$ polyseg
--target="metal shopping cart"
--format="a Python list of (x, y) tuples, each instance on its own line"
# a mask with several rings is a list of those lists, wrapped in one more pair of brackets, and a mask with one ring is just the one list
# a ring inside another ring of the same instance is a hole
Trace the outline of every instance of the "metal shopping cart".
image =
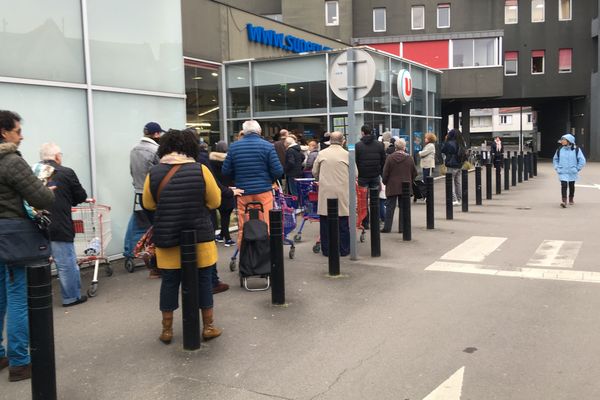
[(93, 278), (87, 293), (91, 297), (95, 297), (97, 292), (99, 267), (101, 263), (105, 265), (105, 272), (107, 276), (111, 276), (113, 272), (106, 254), (107, 247), (112, 237), (110, 214), (110, 206), (100, 205), (90, 202), (88, 204), (72, 208), (72, 216), (75, 235), (74, 242), (77, 262), (80, 267), (85, 264), (89, 265), (94, 264), (94, 269)]
[[(359, 238), (361, 243), (365, 241), (366, 234), (365, 229), (363, 225), (363, 221), (367, 215), (368, 207), (368, 187), (362, 187), (357, 184), (356, 186), (357, 202), (357, 214), (356, 229), (361, 231)], [(371, 227), (371, 229), (377, 229), (378, 227)]]
[[(299, 199), (299, 203), (303, 211), (302, 219), (303, 219), (299, 229), (294, 237), (294, 242), (300, 242), (302, 239), (302, 232), (306, 222), (320, 222), (320, 217), (318, 213), (318, 185), (314, 178), (304, 178), (302, 179), (297, 179)], [(314, 253), (320, 253), (320, 238), (318, 238), (313, 248)]]
[(282, 209), (283, 225), (283, 241), (284, 245), (289, 245), (290, 249), (288, 254), (290, 259), (293, 259), (295, 255), (295, 248), (294, 241), (286, 236), (296, 229), (297, 223), (296, 215), (294, 207), (299, 199), (295, 196), (285, 195), (280, 187), (274, 191), (274, 209)]

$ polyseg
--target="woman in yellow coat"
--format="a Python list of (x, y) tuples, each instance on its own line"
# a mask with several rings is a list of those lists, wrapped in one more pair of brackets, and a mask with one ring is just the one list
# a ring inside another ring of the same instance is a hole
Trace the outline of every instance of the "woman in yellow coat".
[(162, 332), (159, 338), (165, 345), (171, 342), (173, 334), (173, 312), (178, 308), (179, 288), (181, 282), (180, 235), (183, 230), (196, 230), (196, 242), (199, 289), (199, 304), (202, 312), (203, 326), (202, 335), (205, 340), (215, 338), (221, 334), (221, 330), (213, 325), (213, 302), (211, 276), (211, 268), (216, 264), (218, 257), (214, 236), (214, 230), (210, 217), (210, 210), (218, 208), (221, 200), (221, 193), (214, 178), (209, 169), (196, 161), (198, 150), (198, 142), (193, 133), (171, 130), (161, 137), (157, 154), (161, 162), (151, 169), (145, 181), (143, 196), (143, 206), (148, 210), (155, 211), (153, 239), (156, 245), (157, 266), (162, 270), (162, 280), (160, 292), (160, 309), (162, 313)]

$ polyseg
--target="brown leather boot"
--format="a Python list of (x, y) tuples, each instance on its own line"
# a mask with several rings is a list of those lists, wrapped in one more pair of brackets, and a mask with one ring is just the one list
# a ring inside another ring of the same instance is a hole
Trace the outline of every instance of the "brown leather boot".
[(31, 378), (31, 364), (21, 366), (9, 367), (9, 381), (11, 382), (15, 382)]
[(172, 340), (173, 335), (173, 331), (172, 327), (173, 323), (173, 311), (162, 311), (162, 332), (158, 339), (165, 344), (170, 344)]
[(213, 325), (213, 308), (207, 309), (201, 309), (202, 315), (203, 325), (202, 336), (204, 340), (209, 340), (217, 337), (222, 334), (222, 330), (218, 328)]

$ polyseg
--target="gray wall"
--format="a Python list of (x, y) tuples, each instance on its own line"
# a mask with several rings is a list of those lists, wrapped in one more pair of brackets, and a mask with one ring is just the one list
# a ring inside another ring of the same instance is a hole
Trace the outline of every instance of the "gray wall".
[(282, 0), (282, 6), (283, 22), (322, 35), (339, 40), (349, 44), (352, 36), (352, 16), (353, 0), (339, 0), (339, 26), (326, 26), (325, 21), (325, 8), (323, 0), (305, 0), (301, 1), (295, 0)]
[(489, 68), (459, 69), (453, 70), (445, 70), (442, 75), (441, 90), (441, 94), (442, 98), (462, 98), (485, 97), (501, 97), (503, 94), (503, 87), (502, 83), (503, 67), (491, 67)]
[(262, 15), (269, 14), (281, 14), (282, 8), (282, 0), (219, 0), (219, 2), (248, 11), (253, 13)]
[(203, 59), (218, 62), (222, 62), (221, 23), (221, 6), (214, 2), (207, 0), (181, 0), (182, 14), (183, 54), (185, 56)]

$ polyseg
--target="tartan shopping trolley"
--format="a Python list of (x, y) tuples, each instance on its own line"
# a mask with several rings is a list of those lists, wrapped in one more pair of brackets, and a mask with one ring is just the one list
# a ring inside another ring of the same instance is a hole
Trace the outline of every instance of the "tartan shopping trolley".
[(107, 247), (112, 237), (111, 227), (110, 210), (109, 206), (96, 204), (93, 201), (85, 205), (73, 207), (72, 212), (73, 225), (75, 234), (74, 242), (78, 265), (94, 265), (93, 279), (87, 292), (88, 296), (95, 297), (97, 292), (98, 284), (98, 276), (100, 263), (104, 265), (106, 275), (110, 276), (114, 273), (106, 254)]

